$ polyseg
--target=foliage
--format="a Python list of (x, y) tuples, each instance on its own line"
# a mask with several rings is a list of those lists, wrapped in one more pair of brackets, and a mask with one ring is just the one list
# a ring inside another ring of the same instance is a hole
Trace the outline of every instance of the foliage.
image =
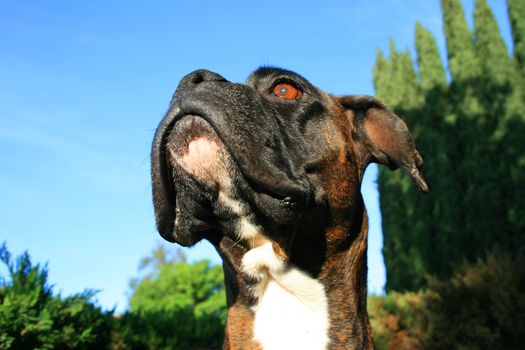
[(525, 312), (525, 266), (521, 258), (513, 258), (507, 255), (490, 255), (484, 260), (480, 260), (474, 264), (466, 264), (449, 279), (445, 280), (431, 279), (427, 290), (415, 293), (411, 292), (402, 293), (392, 292), (383, 297), (371, 295), (368, 300), (368, 311), (373, 331), (375, 345), (378, 350), (400, 349), (522, 349), (522, 336), (525, 332), (525, 321), (522, 316)]
[(525, 267), (522, 260), (514, 259), (507, 256), (499, 257), (493, 255), (488, 257), (486, 261), (480, 261), (473, 265), (467, 265), (462, 268), (448, 281), (431, 280), (429, 288), (430, 292), (426, 299), (427, 316), (429, 328), (425, 342), (428, 349), (517, 349), (522, 347), (523, 343), (522, 339), (525, 332), (525, 320), (522, 316), (525, 312)]
[(377, 350), (391, 349), (522, 349), (522, 336), (525, 332), (525, 321), (523, 317), (525, 310), (525, 266), (522, 258), (513, 258), (507, 255), (490, 255), (484, 260), (480, 260), (474, 264), (464, 264), (450, 279), (442, 280), (433, 278), (429, 283), (429, 288), (422, 292), (390, 293), (385, 297), (369, 296), (368, 309)]
[(142, 268), (150, 267), (151, 271), (140, 279), (132, 282), (133, 293), (130, 299), (130, 310), (119, 319), (114, 338), (114, 349), (217, 349), (222, 345), (226, 316), (225, 293), (221, 266), (212, 266), (209, 261), (205, 260), (190, 264), (186, 263), (183, 255), (179, 252), (172, 257), (162, 248), (157, 248), (151, 256), (143, 260)]
[(112, 312), (104, 312), (90, 301), (96, 293), (88, 290), (76, 295), (64, 298), (53, 295), (52, 288), (47, 282), (47, 267), (32, 264), (29, 256), (26, 252), (13, 261), (4, 243), (0, 249), (0, 260), (6, 265), (9, 279), (2, 276), (0, 280), (0, 349), (102, 349), (109, 348), (110, 343), (112, 320)]
[(522, 75), (525, 76), (525, 21), (523, 20), (525, 17), (525, 0), (507, 0), (510, 20), (515, 48), (514, 53), (515, 58), (518, 64), (521, 69)]
[[(473, 263), (490, 251), (505, 252), (517, 256), (525, 255), (525, 172), (525, 78), (519, 71), (524, 68), (518, 52), (512, 58), (501, 37), (495, 18), (485, 0), (476, 0), (473, 32), (469, 29), (459, 0), (442, 0), (448, 64), (451, 81), (447, 80), (435, 39), (420, 23), (416, 24), (417, 72), (408, 52), (398, 52), (392, 40), (389, 58), (379, 52), (374, 70), (374, 83), (377, 95), (405, 119), (413, 132), (417, 145), (425, 160), (424, 174), (431, 187), (431, 195), (424, 196), (415, 192), (409, 180), (401, 174), (381, 169), (379, 179), (380, 200), (384, 237), (384, 253), (387, 272), (387, 290), (418, 290), (426, 286), (426, 276), (431, 275), (447, 280), (464, 261)], [(516, 15), (524, 10), (523, 0), (509, 1), (515, 45), (523, 40), (522, 28), (525, 24), (525, 17)]]
[(396, 349), (400, 350), (407, 349), (423, 349), (423, 336), (426, 329), (426, 319), (423, 313), (423, 293), (413, 293), (411, 292), (403, 293), (392, 292), (385, 296), (369, 296), (368, 301), (368, 310), (371, 324), (373, 331), (374, 342), (377, 350)]

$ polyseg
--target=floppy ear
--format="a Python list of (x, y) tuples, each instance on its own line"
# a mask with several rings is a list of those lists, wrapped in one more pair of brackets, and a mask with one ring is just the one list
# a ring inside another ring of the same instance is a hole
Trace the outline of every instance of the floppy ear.
[(352, 126), (352, 137), (354, 141), (355, 149), (361, 165), (362, 173), (370, 162), (374, 162), (388, 166), (392, 170), (400, 168), (406, 171), (421, 191), (428, 192), (428, 186), (420, 172), (424, 160), (416, 149), (414, 140), (406, 124), (387, 107), (373, 96), (341, 96), (335, 98), (341, 103)]

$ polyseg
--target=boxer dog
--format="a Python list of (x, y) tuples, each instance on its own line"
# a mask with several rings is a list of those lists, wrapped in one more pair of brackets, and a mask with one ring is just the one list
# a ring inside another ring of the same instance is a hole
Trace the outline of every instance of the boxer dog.
[(190, 247), (204, 238), (211, 242), (223, 260), (228, 313), (223, 349), (299, 349), (303, 350), (338, 349), (371, 349), (373, 344), (367, 312), (367, 216), (359, 188), (367, 165), (372, 162), (383, 164), (392, 169), (402, 168), (415, 182), (421, 191), (429, 191), (420, 171), (423, 162), (405, 123), (376, 98), (367, 96), (332, 96), (315, 87), (298, 74), (282, 69), (263, 67), (252, 73), (245, 84), (232, 83), (216, 73), (204, 70), (193, 71), (181, 80), (171, 101), (168, 111), (157, 129), (152, 148), (152, 168), (153, 196), (157, 228), (166, 240)]

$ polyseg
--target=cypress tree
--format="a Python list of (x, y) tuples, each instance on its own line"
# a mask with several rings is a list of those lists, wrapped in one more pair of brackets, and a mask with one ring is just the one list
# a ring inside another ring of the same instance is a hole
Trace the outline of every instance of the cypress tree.
[(505, 189), (503, 194), (507, 207), (508, 228), (506, 227), (506, 235), (512, 237), (512, 243), (518, 255), (525, 256), (525, 185), (525, 148), (524, 144), (525, 132), (525, 0), (508, 0), (508, 10), (512, 32), (514, 48), (515, 71), (511, 73), (511, 86), (512, 94), (505, 104), (506, 109), (505, 122), (498, 129), (497, 139), (501, 141), (507, 167), (507, 172), (502, 174), (501, 181)]
[(420, 132), (416, 140), (417, 146), (425, 160), (424, 175), (431, 187), (431, 193), (426, 196), (416, 195), (419, 221), (418, 225), (414, 225), (418, 230), (416, 239), (417, 249), (421, 250), (425, 265), (425, 271), (430, 271), (439, 276), (447, 275), (448, 268), (441, 262), (449, 260), (449, 255), (455, 253), (452, 248), (445, 248), (442, 242), (447, 241), (456, 234), (456, 230), (449, 224), (458, 221), (459, 214), (453, 206), (440, 204), (439, 198), (446, 195), (454, 204), (461, 200), (456, 178), (456, 170), (451, 161), (451, 156), (457, 149), (456, 143), (450, 139), (446, 143), (442, 136), (454, 132), (451, 122), (447, 122), (448, 106), (446, 102), (447, 82), (445, 71), (435, 39), (432, 34), (418, 22), (415, 29), (417, 60), (421, 84), (425, 102), (420, 110), (419, 126)]
[(491, 76), (489, 78), (497, 83), (505, 83), (509, 79), (514, 67), (505, 44), (502, 37), (497, 23), (493, 13), (488, 5), (486, 0), (476, 0), (475, 5), (474, 20), (475, 45), (482, 72), (480, 73)]
[(424, 101), (420, 95), (420, 89), (412, 58), (408, 50), (401, 52), (397, 52), (394, 40), (390, 38), (390, 50), (389, 57), (387, 60), (380, 49), (377, 50), (377, 56), (376, 63), (374, 67), (374, 83), (376, 90), (376, 96), (384, 100), (392, 109), (401, 108), (408, 110), (414, 109)]
[(458, 113), (459, 119), (457, 125), (460, 132), (461, 147), (464, 151), (461, 155), (458, 178), (462, 186), (460, 204), (462, 220), (457, 222), (460, 231), (451, 242), (461, 247), (460, 255), (451, 257), (454, 264), (460, 263), (460, 257), (472, 262), (500, 243), (494, 237), (505, 225), (505, 205), (503, 201), (501, 188), (498, 184), (502, 171), (501, 165), (496, 160), (500, 155), (498, 142), (494, 141), (494, 134), (505, 115), (504, 107), (509, 88), (508, 73), (512, 65), (495, 19), (485, 0), (476, 0), (474, 15), (474, 33), (473, 40), (477, 66), (476, 74), (466, 79), (454, 82), (452, 93), (464, 91), (465, 94), (455, 101), (454, 108)]
[[(442, 0), (447, 47), (448, 66), (453, 80), (448, 83), (435, 41), (431, 34), (418, 23), (416, 27), (416, 41), (418, 74), (414, 73), (412, 60), (408, 52), (397, 52), (392, 41), (390, 57), (379, 56), (376, 64), (374, 81), (379, 97), (392, 106), (395, 112), (406, 119), (415, 137), (417, 145), (425, 160), (424, 174), (431, 187), (431, 195), (424, 197), (415, 193), (407, 180), (398, 173), (381, 170), (379, 178), (384, 238), (384, 251), (387, 274), (387, 290), (415, 290), (425, 286), (425, 275), (447, 278), (465, 261), (474, 262), (493, 250), (525, 256), (525, 146), (525, 109), (524, 80), (508, 53), (493, 15), (485, 0), (476, 0), (474, 34), (468, 28), (459, 0)], [(525, 16), (515, 19), (513, 30), (525, 22)]]
[(508, 6), (508, 10), (512, 32), (513, 39), (514, 43), (514, 56), (516, 60), (521, 71), (521, 74), (525, 77), (525, 8), (525, 0), (507, 0)]
[[(448, 275), (452, 273), (453, 265), (465, 257), (472, 258), (471, 252), (476, 249), (472, 247), (480, 242), (475, 238), (475, 231), (478, 227), (479, 221), (474, 220), (478, 206), (474, 203), (479, 184), (478, 177), (469, 175), (478, 174), (479, 166), (476, 158), (478, 145), (480, 145), (479, 122), (483, 120), (483, 110), (476, 90), (479, 84), (480, 64), (475, 49), (472, 33), (467, 24), (462, 6), (459, 0), (442, 0), (443, 16), (449, 68), (452, 80), (446, 96), (449, 110), (447, 119), (453, 122), (447, 136), (453, 142), (446, 149), (450, 158), (454, 172), (452, 189), (446, 192), (451, 194), (451, 199), (456, 201), (448, 204), (452, 206), (456, 214), (452, 213), (450, 225), (457, 231), (446, 238), (449, 249), (441, 270), (444, 274)], [(442, 198), (443, 202), (449, 198)]]
[(386, 59), (381, 49), (377, 48), (376, 53), (376, 62), (373, 69), (373, 80), (377, 98), (383, 98), (387, 96), (386, 85), (388, 83), (390, 75), (389, 72), (389, 63)]
[[(392, 106), (395, 104), (392, 87), (397, 83), (393, 76), (393, 64), (392, 47), (395, 51), (395, 44), (390, 40), (391, 55), (387, 60), (380, 49), (377, 49), (377, 57), (373, 72), (375, 89), (377, 97), (386, 101)], [(389, 202), (395, 199), (395, 195), (401, 195), (399, 184), (399, 177), (392, 176), (388, 178), (384, 178), (380, 169), (379, 178), (383, 180), (379, 182), (380, 191), (385, 193), (385, 200)], [(385, 236), (383, 250), (389, 251), (387, 247), (393, 246), (400, 247), (404, 245), (402, 231), (405, 224), (402, 219), (396, 227), (392, 227), (392, 235)], [(406, 208), (403, 204), (399, 207), (389, 206), (381, 207), (381, 211), (384, 217), (390, 217), (401, 214)], [(395, 266), (394, 271), (403, 271), (405, 267), (403, 263), (406, 259), (400, 256), (398, 260), (393, 259), (389, 259), (389, 255), (385, 254), (385, 259), (388, 265)], [(403, 275), (394, 277), (398, 280), (404, 280)], [(389, 237), (393, 237), (395, 240), (389, 240)]]
[(450, 241), (452, 248), (447, 255), (452, 255), (447, 267), (442, 267), (442, 272), (448, 275), (452, 272), (452, 266), (458, 258), (455, 254), (455, 249), (461, 252), (468, 251), (473, 242), (468, 233), (473, 229), (471, 215), (466, 215), (465, 212), (459, 213), (459, 207), (468, 212), (472, 210), (471, 206), (467, 204), (472, 198), (471, 194), (477, 190), (471, 178), (462, 174), (475, 174), (477, 171), (474, 159), (475, 148), (475, 141), (478, 137), (476, 124), (483, 112), (476, 91), (478, 82), (476, 81), (481, 69), (476, 53), (472, 34), (465, 19), (463, 8), (459, 0), (441, 0), (446, 41), (448, 64), (452, 80), (447, 90), (447, 107), (446, 120), (451, 124), (447, 130), (447, 136), (453, 141), (447, 144), (446, 150), (453, 169), (452, 187), (445, 192), (451, 194), (451, 199), (455, 200), (450, 219), (449, 227), (461, 228), (461, 231), (446, 238)]
[(426, 91), (430, 91), (436, 87), (441, 87), (446, 85), (446, 79), (445, 70), (441, 60), (436, 42), (432, 34), (417, 21), (415, 34), (417, 57), (417, 63), (418, 65), (422, 88)]
[[(401, 189), (401, 197), (397, 197), (398, 203), (402, 197), (403, 199), (405, 211), (402, 215), (405, 224), (405, 228), (402, 233), (404, 240), (403, 245), (406, 250), (406, 257), (404, 262), (407, 266), (403, 268), (402, 272), (405, 280), (404, 288), (413, 290), (421, 288), (424, 284), (424, 279), (426, 268), (424, 260), (423, 252), (419, 247), (424, 236), (421, 235), (422, 226), (424, 218), (420, 205), (421, 194), (414, 190), (414, 186), (408, 177), (401, 172), (397, 172), (394, 176), (398, 177), (398, 182)], [(397, 59), (398, 71), (400, 75), (400, 89), (401, 101), (394, 110), (396, 114), (402, 117), (409, 126), (417, 144), (419, 145), (421, 140), (422, 127), (421, 118), (421, 109), (424, 102), (421, 85), (414, 67), (414, 63), (409, 51), (406, 49), (396, 55)], [(386, 168), (381, 170), (384, 176), (389, 176), (394, 175)], [(399, 220), (400, 216), (390, 218), (391, 223)]]
[[(418, 80), (413, 61), (409, 51), (407, 49), (399, 54), (399, 62), (401, 78), (402, 90), (401, 100), (403, 101), (402, 106), (405, 110), (412, 110), (420, 107), (423, 102), (423, 99), (420, 93), (421, 91), (420, 83)], [(405, 117), (409, 123), (415, 120), (418, 116), (410, 115)], [(417, 126), (414, 125), (413, 128)]]
[(391, 38), (389, 40), (389, 46), (390, 50), (389, 54), (389, 58), (387, 62), (387, 68), (389, 79), (385, 80), (383, 91), (385, 95), (386, 102), (394, 109), (402, 103), (403, 103), (403, 94), (404, 89), (403, 82), (404, 78), (402, 70), (401, 61), (399, 54), (396, 49), (395, 41)]
[(446, 43), (448, 58), (449, 69), (453, 80), (459, 81), (474, 77), (479, 71), (476, 56), (472, 39), (472, 34), (465, 19), (463, 7), (459, 0), (441, 0), (441, 4), (444, 18), (444, 28), (446, 39)]
[[(488, 122), (485, 130), (493, 130), (487, 137), (490, 141), (485, 148), (491, 145), (492, 157), (492, 177), (487, 181), (500, 184), (491, 188), (492, 198), (484, 196), (485, 201), (489, 200), (497, 203), (490, 206), (485, 206), (486, 210), (492, 207), (492, 214), (499, 219), (494, 221), (497, 226), (493, 228), (502, 234), (502, 238), (492, 244), (498, 248), (516, 253), (521, 249), (525, 249), (519, 242), (525, 230), (524, 221), (520, 216), (525, 216), (525, 209), (524, 202), (525, 192), (521, 185), (525, 179), (525, 162), (520, 162), (525, 151), (523, 145), (525, 113), (524, 77), (520, 74), (516, 62), (512, 60), (504, 43), (493, 15), (485, 0), (477, 0), (475, 17), (476, 45), (483, 69), (483, 74), (479, 86), (481, 97), (484, 103)], [(525, 16), (515, 23), (522, 26), (525, 21)], [(486, 232), (487, 245), (493, 238)], [(493, 162), (498, 158), (504, 160), (499, 162)], [(490, 154), (485, 150), (485, 155)]]
[[(382, 195), (381, 208), (383, 219), (383, 226), (390, 227), (385, 231), (383, 250), (387, 267), (391, 267), (392, 281), (397, 281), (411, 289), (418, 289), (424, 282), (423, 278), (425, 270), (419, 249), (405, 249), (401, 252), (401, 247), (410, 247), (418, 232), (409, 229), (417, 216), (414, 203), (415, 195), (412, 185), (405, 175), (400, 172), (391, 173), (389, 170), (380, 168), (379, 177), (379, 185)], [(374, 70), (374, 82), (376, 89), (376, 95), (392, 107), (396, 113), (404, 118), (409, 125), (416, 123), (417, 114), (413, 111), (418, 108), (423, 101), (420, 95), (420, 87), (411, 57), (408, 51), (397, 53), (394, 41), (390, 39), (390, 54), (387, 60), (379, 49)], [(390, 285), (387, 279), (386, 290), (395, 289), (397, 285)], [(389, 205), (385, 203), (395, 203), (397, 205)], [(390, 252), (396, 252), (395, 256)]]

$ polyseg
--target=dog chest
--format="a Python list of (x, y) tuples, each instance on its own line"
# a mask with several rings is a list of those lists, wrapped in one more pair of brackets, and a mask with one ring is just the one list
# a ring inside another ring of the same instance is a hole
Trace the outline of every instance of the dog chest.
[(291, 268), (276, 279), (269, 279), (255, 309), (254, 332), (254, 337), (261, 345), (264, 350), (294, 349), (315, 350), (325, 349), (328, 342), (328, 331), (329, 321), (326, 296), (323, 285), (297, 269)]

